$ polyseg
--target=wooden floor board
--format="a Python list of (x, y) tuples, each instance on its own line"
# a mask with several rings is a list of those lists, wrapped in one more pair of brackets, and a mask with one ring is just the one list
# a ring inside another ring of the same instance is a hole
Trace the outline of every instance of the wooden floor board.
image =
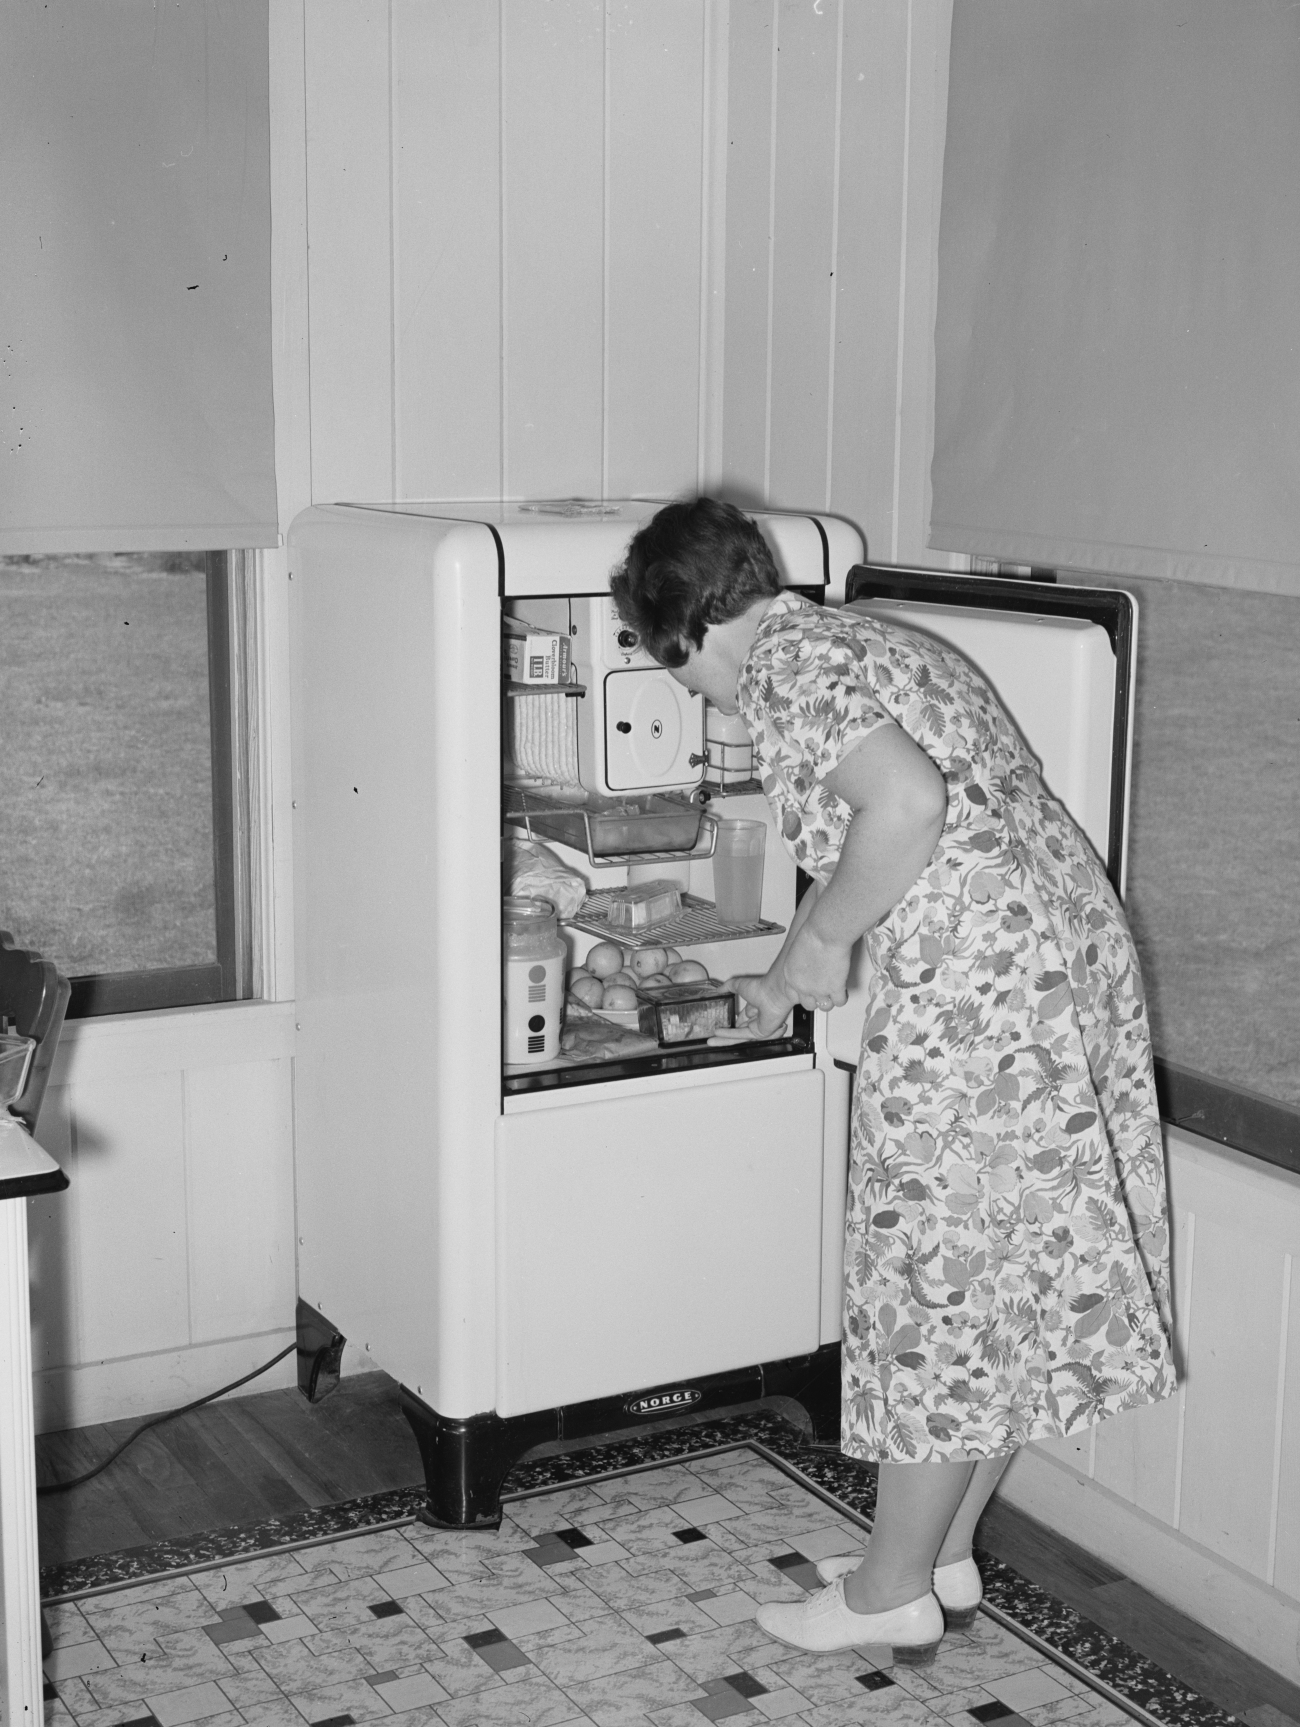
[(1193, 1687), (1237, 1716), (1260, 1703), (1270, 1703), (1294, 1719), (1300, 1719), (1300, 1689), (1251, 1659), (1211, 1631), (1191, 1623), (1176, 1609), (1155, 1599), (1133, 1582), (1123, 1580), (1092, 1590), (1092, 1599), (1100, 1610), (1092, 1613), (1093, 1620), (1166, 1669), (1175, 1659)]
[(238, 1474), (250, 1492), (255, 1492), (261, 1507), (257, 1520), (289, 1515), (307, 1508), (309, 1501), (286, 1479), (282, 1470), (264, 1456), (229, 1415), (229, 1405), (217, 1403), (207, 1413), (202, 1439)]
[(1034, 1566), (1039, 1574), (1033, 1579), (1073, 1605), (1069, 1591), (1088, 1590), (1122, 1580), (1121, 1573), (1061, 1536), (1054, 1536), (1049, 1543), (1044, 1542), (1042, 1528), (996, 1499), (988, 1507), (980, 1526), (979, 1543), (1016, 1569), (1022, 1571), (1025, 1564)]
[(121, 1491), (152, 1542), (165, 1539), (173, 1532), (188, 1534), (201, 1532), (212, 1503), (172, 1448), (173, 1434), (163, 1438), (157, 1429), (145, 1433), (113, 1467), (118, 1473)]
[(226, 1417), (244, 1445), (259, 1457), (266, 1468), (275, 1471), (307, 1506), (316, 1506), (332, 1502), (331, 1488), (291, 1442), (287, 1443), (264, 1420), (255, 1418), (248, 1408), (233, 1402), (225, 1406)]
[(278, 1510), (301, 1509), (304, 1503), (296, 1492), (276, 1491), (277, 1475), (265, 1466), (252, 1470), (244, 1466), (246, 1458), (258, 1456), (214, 1405), (205, 1422), (196, 1420), (193, 1415), (177, 1421), (166, 1437), (167, 1451), (181, 1463), (203, 1496), (203, 1515), (208, 1518), (213, 1504), (228, 1507), (227, 1514), (237, 1523), (257, 1523), (277, 1514)]
[(354, 1446), (349, 1436), (348, 1402), (334, 1403), (341, 1395), (341, 1387), (328, 1402), (316, 1406), (310, 1405), (296, 1393), (271, 1394), (284, 1400), (272, 1406), (249, 1407), (248, 1414), (250, 1421), (295, 1450), (300, 1466), (306, 1469), (317, 1486), (318, 1497), (314, 1503), (330, 1503), (383, 1490), (388, 1483), (383, 1470), (377, 1467), (364, 1445)]
[[(149, 1538), (121, 1489), (120, 1479), (112, 1467), (83, 1486), (38, 1498), (38, 1518), (44, 1555), (46, 1544), (45, 1531), (76, 1530), (76, 1552), (65, 1552), (57, 1535), (50, 1548), (56, 1559), (121, 1550), (145, 1543)], [(103, 1426), (43, 1436), (36, 1441), (38, 1487), (76, 1479), (98, 1465), (114, 1450)]]
[[(397, 1386), (383, 1374), (349, 1376), (322, 1404), (309, 1405), (296, 1390), (280, 1390), (221, 1400), (150, 1430), (102, 1475), (82, 1487), (39, 1500), (40, 1562), (49, 1565), (207, 1530), (263, 1521), (270, 1517), (417, 1483), (422, 1479), (418, 1450), (398, 1403)], [(127, 1420), (38, 1438), (38, 1480), (66, 1479), (94, 1466), (140, 1423)]]

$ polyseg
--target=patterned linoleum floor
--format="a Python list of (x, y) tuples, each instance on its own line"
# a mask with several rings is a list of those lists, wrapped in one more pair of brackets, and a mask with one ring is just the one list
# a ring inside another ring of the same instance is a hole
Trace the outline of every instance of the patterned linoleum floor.
[(766, 1638), (753, 1617), (763, 1600), (798, 1598), (815, 1583), (815, 1560), (862, 1545), (863, 1524), (759, 1449), (744, 1445), (515, 1498), (495, 1533), (442, 1532), (411, 1522), (125, 1585), (46, 1607), (56, 1649), (47, 1663), (47, 1727), (186, 1727), (342, 1727), (397, 1717), (403, 1727), (542, 1727), (591, 1722), (598, 1727), (699, 1727), (704, 1720), (845, 1727), (861, 1722), (918, 1726), (1069, 1722), (1084, 1727), (1131, 1718), (1085, 1679), (989, 1615), (944, 1640), (935, 1663), (921, 1670), (891, 1666), (888, 1648), (809, 1657)]

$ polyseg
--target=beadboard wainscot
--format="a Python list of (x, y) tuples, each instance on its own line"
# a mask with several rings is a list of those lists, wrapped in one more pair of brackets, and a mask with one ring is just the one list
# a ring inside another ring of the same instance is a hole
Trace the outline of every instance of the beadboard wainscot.
[[(67, 1193), (29, 1200), (35, 1425), (43, 1433), (162, 1411), (203, 1396), (258, 1366), (293, 1340), (296, 1290), (292, 1104), (293, 1004), (245, 1002), (69, 1022), (63, 1032), (39, 1124), (39, 1141), (71, 1178)], [(264, 1389), (295, 1384), (296, 1363), (291, 1355), (256, 1383)]]
[(1174, 1296), (1180, 1388), (1175, 1399), (1120, 1416), (1070, 1439), (1025, 1448), (998, 1489), (1003, 1498), (1290, 1679), (1300, 1684), (1300, 1286), (1292, 1271), (1300, 1250), (1300, 1176), (1175, 1128), (1165, 1129), (1173, 1229)]

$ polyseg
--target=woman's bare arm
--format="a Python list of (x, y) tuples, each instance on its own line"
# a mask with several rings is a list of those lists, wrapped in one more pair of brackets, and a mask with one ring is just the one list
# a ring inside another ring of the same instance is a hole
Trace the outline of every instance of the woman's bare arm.
[(794, 925), (776, 962), (762, 978), (735, 980), (749, 1008), (756, 1035), (772, 1035), (796, 1002), (809, 1008), (828, 1001), (839, 1006), (846, 998), (850, 955), (854, 943), (898, 903), (926, 867), (942, 832), (947, 802), (944, 777), (926, 755), (898, 726), (891, 724), (872, 731), (826, 776), (825, 785), (854, 809), (836, 871), (807, 914)]

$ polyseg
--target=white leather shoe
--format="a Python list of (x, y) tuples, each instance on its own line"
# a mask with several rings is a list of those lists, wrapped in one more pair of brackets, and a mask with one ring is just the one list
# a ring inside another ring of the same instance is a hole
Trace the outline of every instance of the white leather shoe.
[(889, 1645), (894, 1663), (921, 1666), (933, 1661), (944, 1631), (943, 1612), (932, 1592), (898, 1608), (875, 1614), (858, 1614), (848, 1607), (844, 1599), (842, 1580), (836, 1580), (801, 1603), (765, 1603), (756, 1615), (758, 1625), (772, 1637), (795, 1648), (815, 1652), (828, 1652), (869, 1645)]
[[(982, 1599), (982, 1581), (976, 1563), (970, 1558), (942, 1567), (935, 1567), (932, 1576), (932, 1587), (942, 1609), (947, 1629), (964, 1629), (974, 1622)], [(861, 1564), (862, 1554), (856, 1553), (828, 1558), (816, 1565), (818, 1579), (824, 1584), (846, 1577)]]

